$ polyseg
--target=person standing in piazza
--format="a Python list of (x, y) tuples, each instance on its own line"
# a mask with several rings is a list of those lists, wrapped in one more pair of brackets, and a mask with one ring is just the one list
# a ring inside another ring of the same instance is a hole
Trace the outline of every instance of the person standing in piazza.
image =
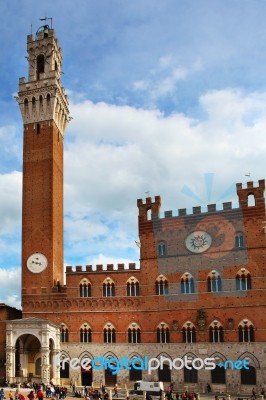
[(114, 389), (114, 397), (118, 397), (118, 389), (117, 384), (115, 384)]
[(44, 395), (40, 387), (39, 388), (37, 391), (36, 396), (38, 399), (39, 400), (43, 400), (44, 396)]
[(33, 400), (35, 396), (35, 395), (33, 390), (31, 390), (27, 397), (28, 397), (29, 400)]

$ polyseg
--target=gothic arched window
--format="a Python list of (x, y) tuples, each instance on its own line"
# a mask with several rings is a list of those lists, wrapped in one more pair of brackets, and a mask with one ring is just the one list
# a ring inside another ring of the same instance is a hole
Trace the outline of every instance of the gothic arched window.
[(249, 272), (249, 271), (244, 268), (243, 268), (239, 271), (238, 272), (236, 278), (236, 290), (242, 291), (246, 291), (250, 289), (251, 289), (251, 276)]
[(129, 328), (128, 331), (128, 343), (141, 343), (141, 333), (140, 329), (138, 325), (134, 323), (132, 323)]
[(170, 343), (170, 331), (168, 326), (163, 322), (162, 322), (158, 325), (157, 330), (157, 343)]
[(115, 296), (115, 287), (114, 283), (111, 278), (106, 278), (103, 284), (103, 297), (111, 297)]
[(85, 322), (80, 329), (80, 342), (83, 343), (90, 343), (92, 341), (91, 338), (91, 329)]
[(104, 343), (115, 343), (116, 341), (116, 331), (114, 327), (111, 323), (107, 323), (104, 328), (103, 335), (104, 333)]
[(134, 277), (131, 277), (127, 282), (127, 296), (139, 296), (140, 292), (139, 288), (139, 284), (138, 280)]
[(209, 328), (209, 341), (213, 343), (219, 343), (224, 342), (223, 328), (221, 324), (217, 321), (213, 321)]
[(181, 293), (184, 294), (190, 294), (195, 293), (194, 279), (190, 273), (186, 272), (181, 278)]
[(183, 339), (183, 343), (195, 343), (196, 341), (196, 331), (194, 325), (189, 321), (183, 326), (182, 331)]
[(214, 270), (208, 275), (207, 282), (208, 292), (220, 292), (222, 289), (222, 283), (221, 278), (218, 272)]
[(62, 323), (61, 326), (60, 336), (60, 340), (63, 344), (64, 343), (69, 341), (69, 332), (67, 327)]
[(254, 332), (254, 327), (252, 323), (249, 320), (245, 319), (240, 323), (238, 328), (239, 332), (239, 342), (253, 342), (255, 341)]
[(156, 279), (155, 286), (155, 291), (156, 295), (167, 295), (168, 293), (168, 282), (165, 276), (161, 275)]
[(91, 285), (88, 280), (85, 279), (80, 283), (79, 288), (80, 297), (91, 297)]

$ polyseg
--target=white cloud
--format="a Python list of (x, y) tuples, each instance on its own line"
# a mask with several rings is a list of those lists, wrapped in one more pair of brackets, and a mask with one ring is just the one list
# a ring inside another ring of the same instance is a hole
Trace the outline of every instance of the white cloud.
[(16, 268), (8, 269), (0, 268), (0, 277), (1, 287), (0, 302), (19, 309), (21, 308), (20, 296), (21, 274), (21, 268)]
[(18, 226), (21, 221), (21, 209), (22, 187), (22, 172), (14, 171), (9, 173), (4, 174), (0, 174), (0, 213), (1, 217), (0, 230), (0, 235), (13, 234), (18, 228)]
[(170, 55), (165, 55), (160, 57), (157, 65), (150, 70), (145, 78), (136, 81), (132, 83), (133, 90), (145, 92), (145, 95), (152, 101), (158, 100), (163, 97), (175, 94), (178, 85), (180, 81), (184, 81), (189, 76), (198, 72), (202, 69), (202, 64), (199, 58), (188, 67), (183, 66), (178, 62), (174, 56)]
[(19, 159), (20, 158), (22, 153), (21, 151), (20, 144), (21, 144), (16, 135), (17, 135), (17, 127), (13, 125), (6, 125), (0, 127), (0, 139), (1, 157), (1, 161), (2, 163), (3, 159), (7, 162), (13, 158)]

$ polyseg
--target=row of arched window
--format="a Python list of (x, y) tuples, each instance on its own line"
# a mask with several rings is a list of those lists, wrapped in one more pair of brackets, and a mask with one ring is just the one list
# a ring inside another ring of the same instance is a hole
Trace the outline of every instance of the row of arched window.
[[(253, 324), (248, 320), (243, 320), (238, 327), (238, 338), (239, 342), (253, 342), (255, 341)], [(220, 343), (224, 342), (224, 330), (221, 324), (215, 320), (209, 327), (209, 342), (214, 343)], [(195, 343), (197, 340), (197, 333), (194, 324), (189, 321), (183, 325), (181, 332), (182, 332), (182, 343)], [(163, 322), (158, 325), (156, 332), (156, 343), (170, 343), (170, 330), (168, 325)], [(128, 343), (141, 343), (141, 332), (140, 328), (136, 323), (132, 323), (127, 331), (128, 339)], [(116, 343), (116, 329), (111, 323), (107, 323), (103, 330), (103, 343)], [(92, 329), (86, 324), (84, 324), (80, 329), (80, 343), (87, 343), (92, 342)], [(69, 332), (67, 327), (62, 323), (61, 332), (61, 342), (69, 342)]]
[[(178, 294), (192, 294), (196, 292), (194, 277), (189, 272), (185, 272), (182, 276), (179, 284), (173, 284), (176, 285), (180, 285), (177, 288)], [(246, 291), (251, 289), (251, 275), (247, 269), (243, 268), (236, 273), (235, 282), (235, 289), (239, 291)], [(213, 269), (208, 275), (206, 283), (206, 288), (208, 292), (221, 292), (223, 289), (223, 283), (220, 274)], [(155, 282), (155, 295), (169, 295), (169, 286), (167, 278), (163, 275), (160, 275)], [(131, 277), (127, 282), (126, 287), (126, 296), (138, 296), (141, 294), (139, 281), (135, 277)], [(111, 297), (115, 296), (115, 283), (111, 278), (107, 278), (102, 285), (102, 293), (103, 297)], [(79, 291), (80, 297), (92, 297), (92, 285), (87, 279), (83, 279), (79, 286)]]
[[(158, 257), (166, 257), (168, 253), (167, 250), (167, 244), (165, 241), (161, 241), (157, 243), (157, 253)], [(243, 249), (244, 247), (245, 242), (244, 241), (244, 237), (243, 233), (239, 233), (235, 235), (235, 249)]]
[[(32, 106), (33, 111), (36, 106), (36, 102), (37, 100), (35, 96), (33, 96), (31, 100)], [(38, 97), (39, 103), (39, 104), (40, 109), (43, 105), (43, 101), (44, 99), (42, 95), (39, 95), (39, 99)], [(29, 106), (29, 102), (28, 98), (25, 98), (24, 101), (24, 105), (26, 112)], [(47, 107), (48, 105), (49, 107), (51, 99), (51, 95), (48, 93), (46, 96)]]

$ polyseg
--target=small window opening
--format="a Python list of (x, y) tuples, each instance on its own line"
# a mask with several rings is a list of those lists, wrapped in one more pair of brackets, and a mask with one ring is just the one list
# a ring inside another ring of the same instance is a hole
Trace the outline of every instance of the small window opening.
[(37, 134), (40, 134), (41, 130), (41, 127), (39, 123), (37, 125)]
[(254, 194), (250, 194), (249, 196), (248, 194), (248, 207), (254, 206), (256, 205), (255, 201), (255, 197)]
[(151, 213), (152, 215), (151, 210), (150, 208), (148, 211), (147, 209), (147, 220), (151, 220)]
[(35, 113), (36, 105), (36, 100), (34, 96), (32, 99), (32, 109)]
[(45, 65), (44, 58), (44, 54), (43, 56), (42, 54), (37, 56), (37, 80), (41, 79), (40, 78), (40, 74), (43, 73), (44, 73), (44, 63)]

